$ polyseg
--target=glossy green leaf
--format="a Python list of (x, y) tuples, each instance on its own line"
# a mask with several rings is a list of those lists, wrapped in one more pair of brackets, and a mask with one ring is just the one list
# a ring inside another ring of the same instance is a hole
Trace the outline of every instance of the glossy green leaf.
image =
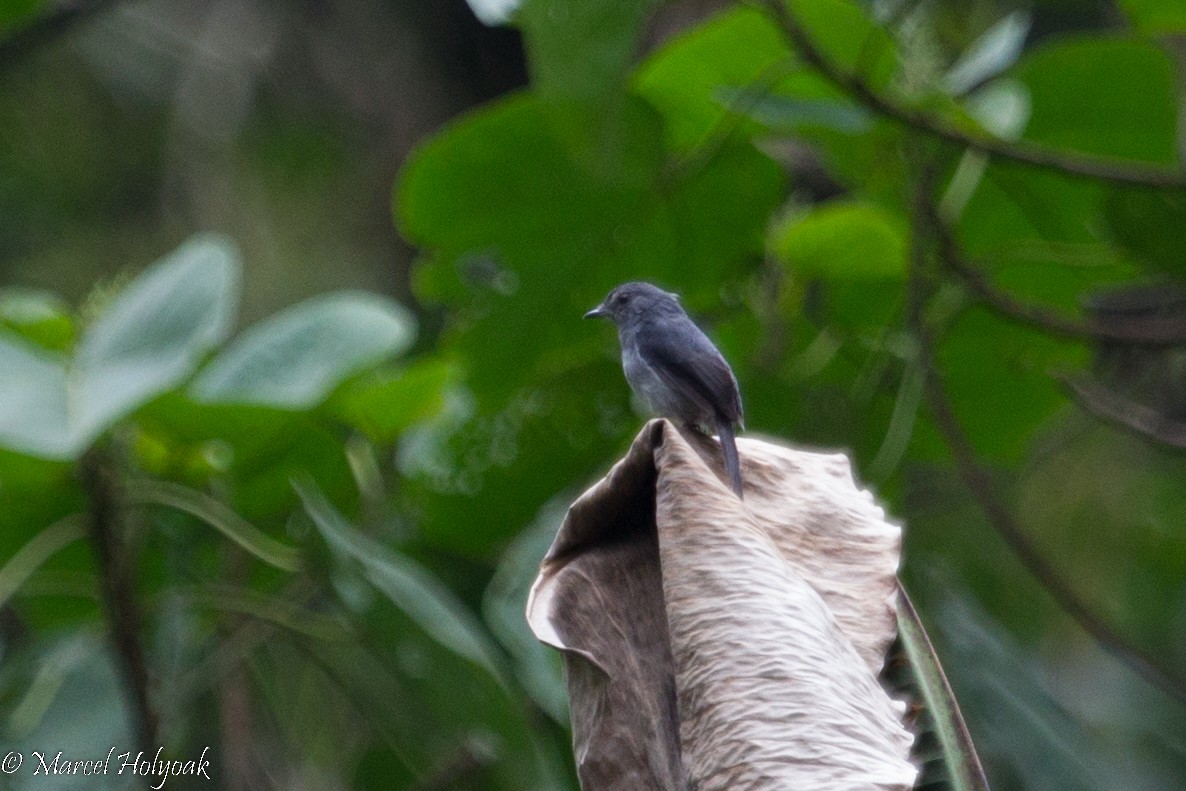
[(900, 278), (905, 274), (905, 243), (903, 223), (893, 215), (871, 204), (848, 201), (834, 201), (814, 208), (802, 214), (794, 214), (773, 230), (770, 242), (771, 249), (786, 266), (805, 276), (842, 280), (869, 280)]
[(200, 372), (192, 387), (193, 396), (202, 402), (251, 404), (298, 410), (316, 406), (350, 375), (406, 350), (414, 338), (414, 320), (403, 308), (386, 298), (361, 292), (342, 292), (309, 299), (286, 309), (247, 330)]
[(527, 0), (521, 9), (519, 21), (526, 37), (533, 74), (533, 85), (546, 102), (599, 102), (606, 96), (616, 92), (624, 85), (628, 68), (637, 53), (643, 21), (656, 4), (654, 0)]
[(1177, 105), (1173, 65), (1163, 49), (1149, 43), (1109, 38), (1078, 37), (1056, 39), (1027, 55), (1018, 63), (1015, 74), (1030, 90), (1032, 113), (1025, 138), (1068, 150), (1170, 164), (1176, 159)]
[(326, 541), (337, 553), (361, 564), (367, 580), (438, 643), (484, 669), (497, 679), (502, 679), (504, 674), (497, 652), (477, 620), (442, 582), (409, 558), (381, 545), (352, 526), (311, 482), (294, 482), (293, 485), (305, 508)]

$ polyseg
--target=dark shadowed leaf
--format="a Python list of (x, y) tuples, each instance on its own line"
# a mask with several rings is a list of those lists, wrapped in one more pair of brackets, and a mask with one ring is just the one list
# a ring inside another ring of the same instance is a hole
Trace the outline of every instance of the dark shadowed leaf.
[(352, 526), (311, 482), (294, 482), (293, 485), (305, 508), (326, 541), (337, 553), (361, 564), (368, 581), (437, 642), (464, 658), (483, 668), (496, 679), (504, 679), (504, 673), (498, 653), (476, 618), (440, 580), (409, 558), (381, 545)]
[(0, 607), (4, 607), (12, 596), (38, 567), (56, 552), (67, 545), (84, 537), (86, 533), (84, 522), (80, 516), (75, 515), (58, 521), (38, 533), (0, 567)]

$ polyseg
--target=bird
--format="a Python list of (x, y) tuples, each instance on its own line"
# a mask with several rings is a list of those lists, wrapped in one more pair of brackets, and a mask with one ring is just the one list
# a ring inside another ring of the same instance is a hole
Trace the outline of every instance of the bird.
[(726, 471), (733, 489), (740, 499), (744, 496), (734, 425), (744, 430), (744, 415), (738, 383), (729, 365), (715, 345), (689, 317), (681, 305), (678, 296), (647, 282), (627, 282), (612, 289), (602, 303), (584, 314), (584, 318), (604, 318), (612, 321), (618, 330), (623, 370), (630, 387), (653, 413), (676, 420), (697, 432), (713, 426), (718, 433)]

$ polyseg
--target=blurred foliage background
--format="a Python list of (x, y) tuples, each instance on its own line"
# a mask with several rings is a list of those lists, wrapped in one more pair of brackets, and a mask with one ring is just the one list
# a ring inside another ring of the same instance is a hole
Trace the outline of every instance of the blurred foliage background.
[[(766, 2), (572, 0), (290, 3), (243, 0), (61, 3), (20, 0), (0, 5), (0, 746), (101, 758), (111, 745), (193, 759), (208, 745), (221, 788), (574, 789), (559, 663), (525, 631), (525, 592), (568, 501), (609, 466), (640, 427), (608, 330), (578, 320), (615, 283), (646, 278), (680, 292), (735, 366), (751, 432), (851, 453), (861, 477), (907, 527), (903, 576), (931, 630), (995, 789), (1174, 789), (1186, 778), (1186, 355), (1185, 12), (1179, 0)], [(32, 777), (29, 764), (5, 787), (78, 788), (79, 778)]]

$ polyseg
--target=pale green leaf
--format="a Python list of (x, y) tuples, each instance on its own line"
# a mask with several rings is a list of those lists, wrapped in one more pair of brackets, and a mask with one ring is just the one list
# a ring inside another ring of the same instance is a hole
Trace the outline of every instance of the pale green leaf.
[(288, 308), (251, 327), (200, 372), (192, 388), (193, 395), (202, 402), (254, 404), (294, 410), (308, 409), (322, 402), (345, 378), (404, 351), (414, 339), (414, 319), (401, 306), (379, 295), (362, 292), (342, 292), (315, 297)]
[(1010, 67), (1018, 58), (1030, 28), (1030, 13), (1018, 10), (1008, 14), (972, 43), (956, 63), (942, 79), (943, 88), (956, 96), (964, 94)]
[(225, 338), (230, 329), (238, 293), (240, 269), (237, 253), (227, 238), (203, 234), (192, 239), (132, 281), (104, 310), (95, 322), (84, 332), (77, 349), (71, 384), (72, 431), (78, 444), (83, 446), (112, 423), (152, 397), (176, 387), (189, 376), (206, 353)]

